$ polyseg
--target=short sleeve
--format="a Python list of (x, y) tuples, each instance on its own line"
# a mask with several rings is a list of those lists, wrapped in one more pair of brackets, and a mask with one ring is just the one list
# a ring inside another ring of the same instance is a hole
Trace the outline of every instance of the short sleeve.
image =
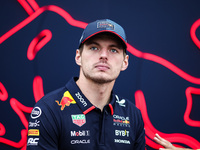
[(40, 102), (36, 104), (31, 113), (29, 120), (27, 144), (27, 150), (33, 150), (38, 149), (36, 150), (45, 149), (52, 150), (56, 150), (58, 149), (59, 129), (58, 121), (56, 118), (54, 113), (52, 109), (50, 109), (44, 102)]

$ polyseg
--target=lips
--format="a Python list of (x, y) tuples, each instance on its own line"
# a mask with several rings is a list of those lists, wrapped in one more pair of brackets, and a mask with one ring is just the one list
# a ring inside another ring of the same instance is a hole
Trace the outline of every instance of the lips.
[(105, 71), (111, 68), (107, 65), (105, 64), (97, 64), (96, 66), (95, 64), (95, 68), (96, 68), (102, 71)]

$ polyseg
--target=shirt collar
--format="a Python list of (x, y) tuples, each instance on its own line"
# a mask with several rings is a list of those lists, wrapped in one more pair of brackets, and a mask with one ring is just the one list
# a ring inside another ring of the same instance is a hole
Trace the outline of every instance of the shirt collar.
[[(73, 77), (66, 85), (66, 87), (74, 99), (81, 110), (82, 110), (83, 114), (87, 114), (88, 113), (97, 107), (93, 106), (90, 102), (84, 95), (81, 91), (76, 83), (76, 82), (78, 79), (78, 77)], [(111, 115), (115, 114), (114, 113), (114, 111), (113, 106), (115, 101), (115, 97), (114, 94), (112, 94), (110, 103), (107, 105), (109, 106)]]

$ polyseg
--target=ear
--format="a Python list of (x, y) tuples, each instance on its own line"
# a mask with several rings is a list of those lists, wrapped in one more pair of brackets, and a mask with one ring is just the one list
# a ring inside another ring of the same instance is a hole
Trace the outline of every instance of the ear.
[(122, 71), (126, 70), (128, 66), (129, 62), (128, 63), (129, 57), (129, 55), (126, 55), (124, 58), (121, 70)]
[(76, 53), (75, 60), (77, 65), (81, 66), (81, 56), (79, 48), (78, 50), (77, 48)]

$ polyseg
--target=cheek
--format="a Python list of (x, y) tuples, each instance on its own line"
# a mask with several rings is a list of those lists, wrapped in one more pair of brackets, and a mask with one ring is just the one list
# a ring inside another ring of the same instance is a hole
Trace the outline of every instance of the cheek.
[(91, 65), (96, 62), (98, 61), (98, 59), (95, 55), (91, 55), (87, 54), (88, 55), (85, 54), (83, 55), (82, 56), (82, 63), (85, 64)]
[(114, 67), (120, 70), (121, 70), (124, 64), (124, 60), (123, 62), (124, 59), (120, 58), (118, 59), (116, 59), (113, 64)]
[(86, 58), (88, 59), (82, 59), (81, 64), (82, 68), (88, 70), (92, 67), (92, 62), (90, 58)]

